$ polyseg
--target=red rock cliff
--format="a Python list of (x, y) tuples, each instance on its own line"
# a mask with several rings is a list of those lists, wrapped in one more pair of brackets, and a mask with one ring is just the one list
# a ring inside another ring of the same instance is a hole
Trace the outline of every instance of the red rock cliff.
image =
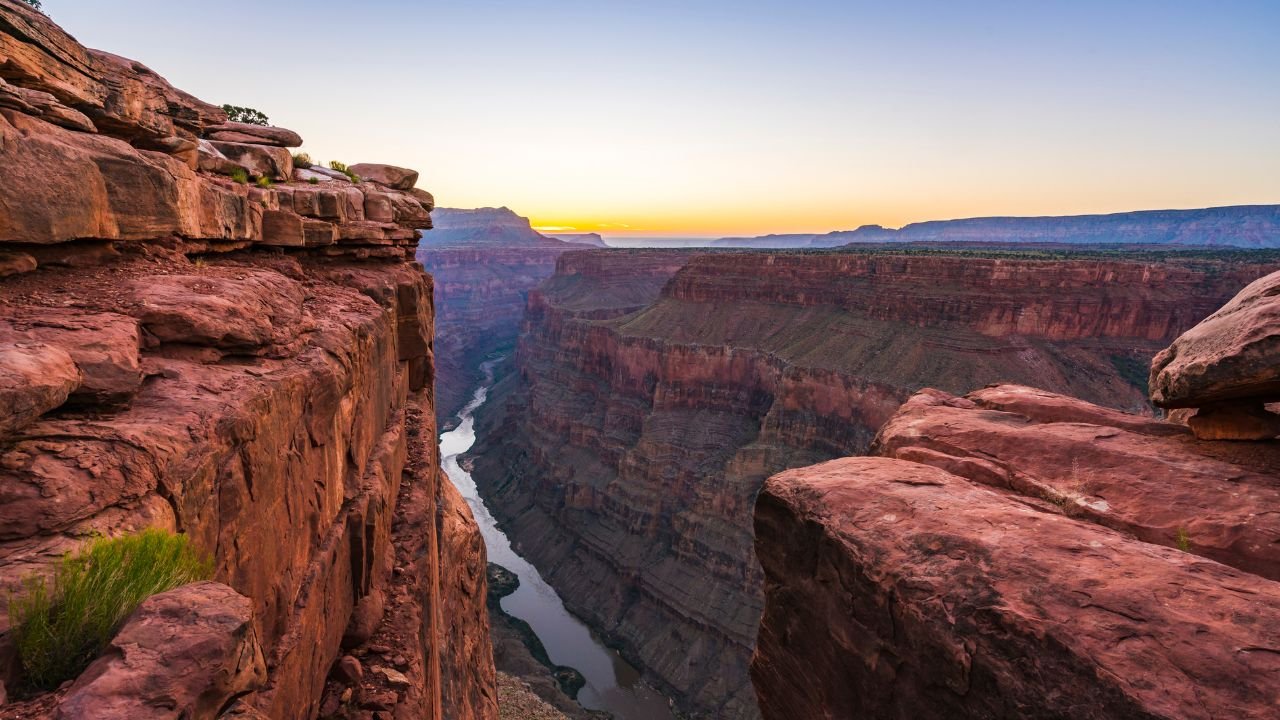
[(475, 476), (511, 535), (578, 613), (619, 644), (689, 711), (705, 717), (744, 718), (758, 714), (746, 673), (763, 604), (762, 575), (752, 556), (751, 512), (758, 488), (774, 472), (866, 450), (876, 431), (911, 393), (926, 384), (961, 392), (995, 381), (1035, 383), (1123, 408), (1147, 410), (1144, 365), (1158, 349), (1269, 268), (1192, 256), (1145, 261), (1085, 256), (1064, 260), (1028, 260), (1009, 254), (865, 252), (813, 253), (677, 253), (591, 251), (563, 254), (556, 275), (531, 295), (517, 357), (518, 375), (498, 386), (495, 403), (482, 417)]
[[(485, 607), (485, 550), (467, 507), (438, 472), (433, 391), (431, 278), (412, 259), (420, 228), (430, 226), (431, 195), (412, 187), (418, 174), (390, 166), (362, 165), (363, 182), (294, 166), (289, 149), (301, 140), (288, 130), (228, 123), (224, 112), (176, 89), (137, 62), (83, 48), (43, 15), (11, 0), (0, 2), (0, 284), (0, 582), (7, 592), (27, 573), (43, 572), (86, 537), (154, 526), (184, 532), (215, 559), (217, 584), (155, 601), (159, 617), (174, 618), (170, 604), (193, 612), (176, 631), (144, 612), (127, 627), (127, 647), (168, 646), (171, 659), (138, 665), (140, 655), (108, 656), (58, 696), (0, 707), (3, 717), (150, 717), (162, 707), (177, 715), (293, 718), (375, 711), (416, 718), (494, 718), (496, 694)], [(4, 651), (0, 683), (13, 680), (16, 665)], [(342, 657), (361, 672), (331, 674)], [(252, 187), (229, 176), (267, 178)], [(182, 649), (186, 635), (211, 638)], [(228, 673), (202, 672), (231, 661)], [(110, 712), (93, 697), (111, 696)]]
[[(1275, 363), (1279, 272), (1258, 281), (1159, 355), (1153, 371), (1155, 399), (1231, 420), (1239, 416), (1221, 408), (1221, 396), (1259, 409), (1244, 416), (1250, 429), (1273, 428), (1250, 442), (1221, 441), (1220, 433), (1127, 414), (1042, 390), (999, 384), (960, 397), (928, 389), (911, 398), (879, 432), (873, 458), (850, 458), (776, 475), (767, 482), (755, 509), (756, 549), (766, 576), (766, 604), (751, 672), (765, 717), (1069, 718), (1271, 718), (1280, 692), (1280, 556), (1280, 524), (1274, 510), (1280, 502), (1280, 426), (1265, 405), (1280, 398), (1266, 379)], [(1237, 427), (1214, 419), (1209, 429)]]

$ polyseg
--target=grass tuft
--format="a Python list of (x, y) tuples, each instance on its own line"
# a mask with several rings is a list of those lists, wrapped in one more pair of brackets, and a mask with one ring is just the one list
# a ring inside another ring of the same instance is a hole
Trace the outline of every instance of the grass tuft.
[(267, 176), (260, 176), (256, 182), (257, 186), (261, 188), (269, 188), (273, 186), (273, 182), (271, 178)]
[(240, 184), (247, 184), (249, 180), (248, 172), (242, 168), (236, 168), (231, 171), (230, 175), (231, 179)]
[(306, 153), (296, 153), (292, 155), (295, 167), (297, 167), (305, 169), (313, 167), (314, 164), (310, 155)]
[(50, 579), (37, 574), (23, 578), (21, 595), (10, 595), (9, 617), (15, 644), (27, 684), (33, 689), (54, 690), (62, 683), (78, 676), (105, 648), (120, 625), (144, 600), (155, 594), (212, 576), (213, 563), (193, 548), (187, 537), (154, 528), (122, 537), (94, 539), (78, 552), (65, 554)]
[(352, 182), (357, 184), (361, 182), (361, 178), (350, 170), (346, 164), (338, 161), (330, 161), (329, 165), (330, 169), (344, 173)]

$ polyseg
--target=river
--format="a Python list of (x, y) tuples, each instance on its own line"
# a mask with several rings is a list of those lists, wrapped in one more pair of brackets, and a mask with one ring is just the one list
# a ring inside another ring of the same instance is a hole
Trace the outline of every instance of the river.
[(586, 684), (579, 692), (579, 701), (585, 708), (610, 712), (619, 720), (674, 720), (667, 699), (643, 681), (639, 672), (615, 651), (606, 647), (582, 622), (567, 611), (555, 590), (545, 582), (536, 569), (516, 552), (483, 501), (471, 476), (459, 463), (459, 456), (469, 450), (475, 441), (474, 412), (486, 401), (489, 384), (478, 387), (471, 401), (459, 414), (457, 427), (440, 435), (440, 451), (445, 472), (470, 505), (487, 547), (488, 559), (516, 574), (520, 581), (518, 590), (500, 601), (507, 613), (528, 623), (544, 645), (553, 663), (573, 667), (585, 676)]

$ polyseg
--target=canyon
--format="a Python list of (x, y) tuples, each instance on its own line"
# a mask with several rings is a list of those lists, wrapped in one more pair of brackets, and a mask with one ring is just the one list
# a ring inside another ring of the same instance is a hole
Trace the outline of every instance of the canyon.
[(432, 280), (412, 258), (435, 203), (411, 170), (378, 163), (351, 166), (365, 180), (315, 167), (290, 152), (302, 139), (289, 130), (230, 122), (225, 111), (177, 89), (141, 63), (84, 47), (25, 3), (0, 0), (0, 414), (0, 604), (95, 535), (117, 536), (147, 527), (182, 533), (213, 561), (213, 580), (184, 586), (146, 600), (84, 674), (49, 694), (28, 689), (13, 650), (8, 613), (0, 613), (0, 718), (419, 718), (490, 720), (497, 717), (497, 694), (486, 606), (486, 551), (468, 506), (439, 470), (434, 390)]
[(1151, 370), (1152, 401), (1180, 411), (1169, 421), (1127, 414), (1054, 393), (1015, 385), (994, 385), (960, 396), (928, 388), (913, 396), (879, 432), (871, 457), (846, 458), (777, 475), (767, 482), (755, 509), (756, 550), (766, 576), (766, 606), (751, 671), (764, 717), (1075, 718), (1274, 718), (1280, 630), (1277, 502), (1280, 497), (1280, 414), (1254, 409), (1280, 400), (1274, 379), (1280, 272), (1260, 279), (1157, 356)]
[(437, 420), (443, 426), (449, 426), (483, 379), (479, 366), (494, 353), (513, 352), (528, 292), (554, 273), (556, 259), (561, 253), (579, 246), (543, 235), (532, 229), (529, 221), (506, 208), (483, 208), (467, 210), (440, 208), (433, 213), (434, 231), (420, 243), (416, 257), (434, 278), (438, 337), (436, 349), (437, 388)]
[(769, 475), (868, 451), (876, 434), (911, 395), (925, 386), (959, 395), (998, 381), (1033, 386), (1152, 417), (1146, 374), (1152, 356), (1256, 278), (1280, 267), (1273, 254), (1108, 252), (1033, 256), (1019, 251), (869, 247), (826, 252), (590, 250), (560, 254), (555, 275), (530, 293), (517, 350), (478, 418), (473, 477), (516, 548), (533, 562), (574, 612), (615, 645), (692, 717), (752, 718), (760, 713), (747, 673), (764, 604), (764, 577), (753, 556), (752, 514), (757, 494)]

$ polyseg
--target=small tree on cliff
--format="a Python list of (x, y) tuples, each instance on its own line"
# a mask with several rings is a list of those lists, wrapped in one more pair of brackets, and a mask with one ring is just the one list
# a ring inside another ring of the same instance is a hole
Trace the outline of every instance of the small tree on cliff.
[(37, 10), (42, 10), (42, 4), (41, 0), (22, 0), (27, 4)]
[(228, 115), (230, 121), (265, 126), (269, 124), (268, 116), (256, 109), (247, 107), (236, 106), (228, 104), (224, 104), (222, 108)]

